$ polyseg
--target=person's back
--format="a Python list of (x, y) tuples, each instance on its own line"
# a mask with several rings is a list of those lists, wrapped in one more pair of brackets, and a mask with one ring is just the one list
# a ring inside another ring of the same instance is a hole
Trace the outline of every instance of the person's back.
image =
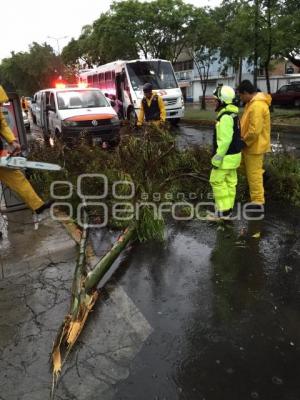
[(247, 178), (249, 187), (251, 202), (254, 207), (262, 210), (265, 203), (263, 180), (264, 168), (263, 169), (264, 160), (264, 154), (270, 150), (270, 133), (271, 127), (269, 107), (271, 103), (271, 96), (261, 92), (257, 92), (253, 84), (248, 80), (243, 80), (237, 89), (241, 99), (245, 105), (244, 113), (241, 119), (241, 132), (242, 138), (246, 145), (242, 152), (243, 158), (243, 165)]
[(216, 102), (217, 122), (215, 127), (213, 145), (213, 155), (211, 162), (213, 167), (210, 176), (210, 182), (213, 190), (215, 202), (215, 213), (207, 215), (207, 220), (215, 220), (231, 218), (231, 214), (234, 206), (236, 193), (237, 177), (236, 169), (239, 167), (241, 159), (241, 151), (243, 144), (240, 135), (240, 127), (238, 113), (238, 107), (233, 104), (235, 93), (232, 87), (220, 85), (215, 90), (214, 95)]
[(242, 136), (247, 145), (244, 152), (250, 154), (261, 154), (270, 151), (270, 136), (271, 124), (269, 108), (271, 104), (271, 95), (257, 91), (250, 101), (246, 103), (243, 115), (241, 119), (241, 126)]

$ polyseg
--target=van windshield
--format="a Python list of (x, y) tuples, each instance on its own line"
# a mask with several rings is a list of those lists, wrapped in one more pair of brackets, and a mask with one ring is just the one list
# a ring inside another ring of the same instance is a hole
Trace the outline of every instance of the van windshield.
[(71, 91), (65, 91), (57, 92), (57, 97), (58, 109), (62, 110), (71, 109), (91, 108), (102, 107), (109, 107), (110, 105), (105, 97), (100, 90), (73, 90)]
[(141, 90), (145, 83), (151, 83), (154, 89), (172, 89), (178, 87), (171, 64), (170, 62), (157, 60), (159, 61), (139, 61), (131, 63), (127, 63), (127, 68), (132, 86), (134, 91)]

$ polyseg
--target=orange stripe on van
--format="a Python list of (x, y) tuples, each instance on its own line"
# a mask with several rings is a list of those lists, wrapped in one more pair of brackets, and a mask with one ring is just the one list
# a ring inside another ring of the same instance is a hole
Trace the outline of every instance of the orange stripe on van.
[(66, 121), (84, 121), (95, 120), (110, 119), (116, 115), (112, 114), (85, 114), (83, 115), (75, 116), (67, 118)]

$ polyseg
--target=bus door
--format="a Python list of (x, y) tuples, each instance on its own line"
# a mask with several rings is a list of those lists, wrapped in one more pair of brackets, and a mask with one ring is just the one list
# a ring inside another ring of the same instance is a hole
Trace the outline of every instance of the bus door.
[(128, 107), (129, 105), (133, 105), (132, 99), (131, 97), (129, 85), (126, 73), (125, 68), (122, 69), (121, 82), (121, 86), (122, 98), (124, 114), (125, 115), (128, 117), (127, 114)]
[(124, 100), (122, 86), (122, 75), (121, 73), (117, 73), (115, 76), (116, 97), (122, 104), (121, 110), (120, 107), (118, 112), (119, 112), (122, 119), (124, 119), (124, 117), (126, 110), (124, 106)]

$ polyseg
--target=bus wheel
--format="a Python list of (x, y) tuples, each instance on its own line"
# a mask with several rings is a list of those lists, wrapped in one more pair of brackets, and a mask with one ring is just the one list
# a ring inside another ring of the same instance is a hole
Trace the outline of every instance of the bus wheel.
[(137, 119), (135, 111), (132, 107), (129, 112), (128, 117), (130, 125), (131, 128), (135, 128), (137, 121)]

